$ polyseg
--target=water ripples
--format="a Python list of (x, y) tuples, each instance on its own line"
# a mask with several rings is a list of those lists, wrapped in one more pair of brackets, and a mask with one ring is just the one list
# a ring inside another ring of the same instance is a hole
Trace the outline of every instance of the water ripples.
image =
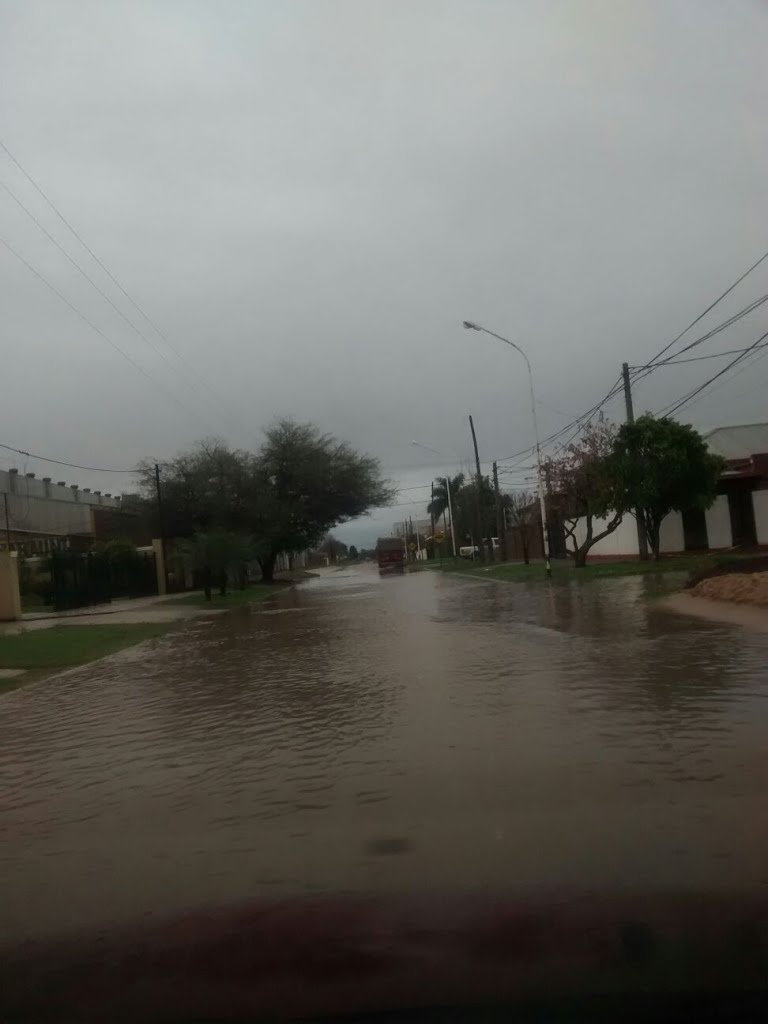
[(272, 598), (269, 607), (200, 621), (124, 656), (9, 694), (0, 701), (0, 768), (3, 798), (0, 868), (3, 901), (2, 934), (21, 936), (220, 901), (255, 898), (261, 892), (356, 892), (548, 885), (727, 885), (729, 879), (765, 886), (764, 844), (768, 837), (761, 801), (768, 775), (766, 748), (768, 635), (671, 616), (653, 606), (651, 580), (642, 578), (555, 587), (481, 583), (427, 574), (386, 580), (365, 572), (336, 574)]

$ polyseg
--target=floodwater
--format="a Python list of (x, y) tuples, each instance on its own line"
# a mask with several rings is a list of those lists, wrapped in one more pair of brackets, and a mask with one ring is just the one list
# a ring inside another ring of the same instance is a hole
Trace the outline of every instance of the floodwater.
[(3, 800), (0, 853), (0, 937), (11, 940), (218, 904), (310, 893), (358, 894), (497, 893), (525, 890), (764, 890), (768, 878), (766, 792), (768, 784), (768, 634), (673, 615), (653, 606), (653, 580), (636, 578), (558, 585), (489, 583), (429, 573), (383, 578), (368, 568), (329, 573), (241, 613), (196, 621), (169, 637), (90, 668), (15, 691), (0, 699), (0, 771)]

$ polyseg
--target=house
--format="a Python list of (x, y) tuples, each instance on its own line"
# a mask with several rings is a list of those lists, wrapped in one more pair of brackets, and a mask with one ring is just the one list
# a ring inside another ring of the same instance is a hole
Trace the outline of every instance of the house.
[[(709, 547), (768, 545), (768, 422), (730, 427), (719, 427), (703, 435), (711, 451), (722, 456), (726, 461), (726, 468), (721, 477), (718, 496), (714, 508), (720, 506), (724, 532), (720, 535), (716, 532), (709, 542)], [(727, 538), (727, 545), (717, 542)]]
[[(710, 450), (726, 459), (726, 466), (721, 476), (715, 501), (708, 510), (683, 514), (673, 512), (663, 520), (660, 533), (660, 549), (662, 553), (677, 553), (700, 550), (722, 550), (768, 546), (768, 422), (715, 428), (703, 435)], [(637, 532), (635, 518), (627, 516), (615, 532), (597, 543), (590, 552), (590, 557), (632, 557), (638, 554)], [(577, 528), (577, 540), (581, 541), (585, 530), (581, 522)]]

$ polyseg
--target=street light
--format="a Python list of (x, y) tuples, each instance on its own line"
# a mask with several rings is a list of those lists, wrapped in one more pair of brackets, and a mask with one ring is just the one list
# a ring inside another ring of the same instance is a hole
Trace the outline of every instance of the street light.
[(537, 468), (539, 499), (542, 523), (543, 541), (546, 571), (547, 576), (551, 576), (551, 569), (548, 532), (541, 460), (541, 454), (536, 412), (536, 405), (531, 364), (525, 351), (516, 343), (476, 323), (469, 321), (463, 321), (463, 328), (485, 333), (513, 348), (524, 358), (528, 371), (531, 407), (537, 459)]
[[(447, 496), (453, 556), (455, 560), (456, 557), (456, 547), (452, 506), (450, 483), (448, 475), (445, 478)], [(431, 447), (412, 439), (411, 443), (412, 445), (434, 453), (442, 458), (442, 453)]]

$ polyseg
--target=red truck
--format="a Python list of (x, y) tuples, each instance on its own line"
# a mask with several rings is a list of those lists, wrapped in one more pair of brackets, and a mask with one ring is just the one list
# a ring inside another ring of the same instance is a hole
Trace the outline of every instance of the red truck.
[(403, 540), (395, 537), (378, 538), (376, 547), (378, 566), (381, 573), (390, 572), (403, 572), (405, 559), (405, 550)]

